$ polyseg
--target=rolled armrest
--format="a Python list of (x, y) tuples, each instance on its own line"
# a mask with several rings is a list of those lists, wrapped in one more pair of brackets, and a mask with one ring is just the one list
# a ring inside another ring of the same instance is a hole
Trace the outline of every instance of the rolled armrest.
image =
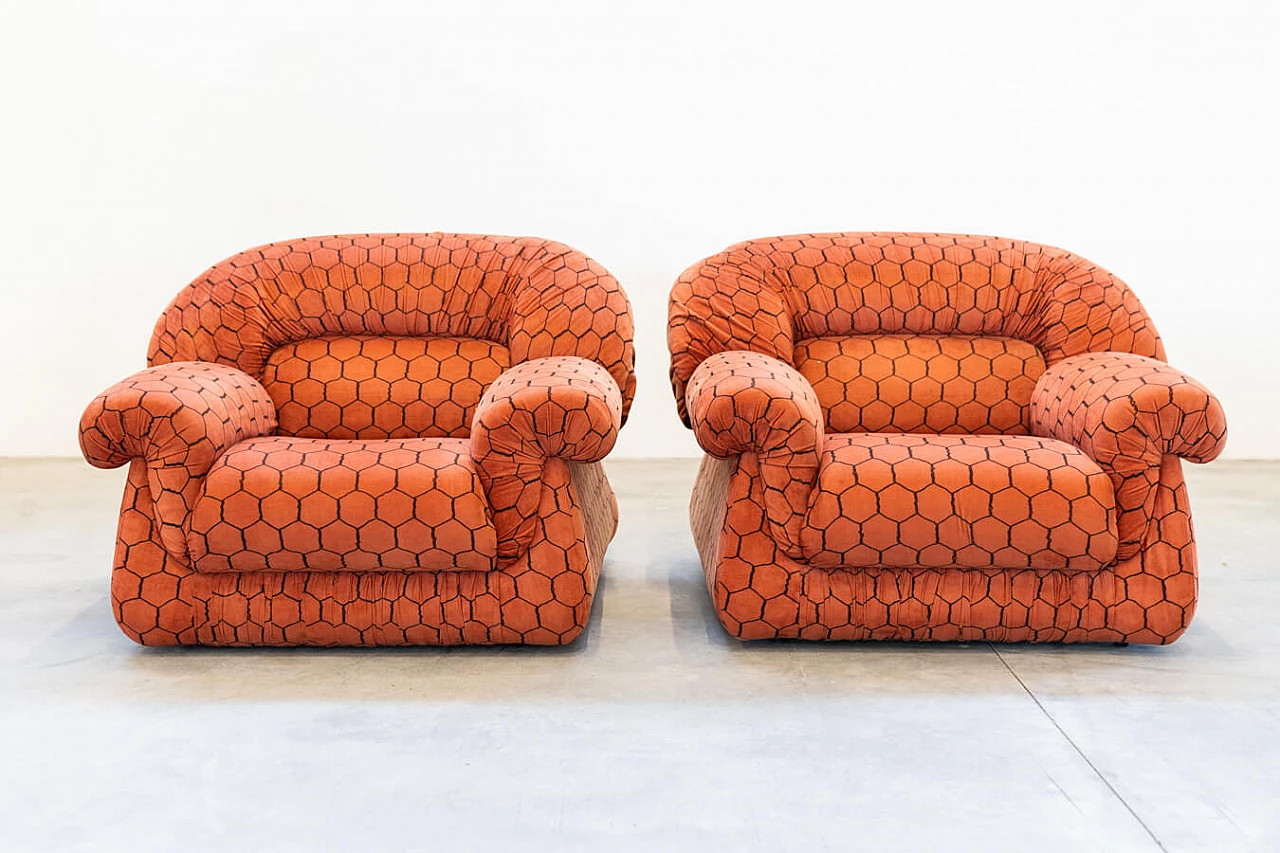
[(622, 420), (622, 401), (619, 389), (607, 370), (594, 361), (570, 355), (532, 359), (508, 369), (491, 385), (478, 404), (471, 431), (471, 451), (493, 512), (501, 557), (513, 557), (532, 541), (541, 493), (542, 472), (548, 458), (593, 463), (604, 458), (614, 446)]
[(773, 357), (743, 350), (715, 354), (703, 360), (690, 379), (686, 401), (691, 424), (700, 447), (718, 459), (751, 453), (758, 458), (764, 506), (775, 538), (789, 555), (800, 557), (799, 533), (807, 513), (809, 495), (817, 477), (824, 432), (823, 411), (811, 384), (793, 367)]
[(778, 452), (817, 455), (824, 429), (822, 410), (810, 383), (794, 368), (778, 359), (752, 352), (734, 351), (711, 355), (701, 363), (691, 378), (687, 394), (687, 406), (696, 440), (706, 452), (721, 459), (745, 453), (768, 454)]
[(80, 445), (85, 459), (97, 468), (115, 468), (136, 457), (157, 464), (186, 464), (195, 473), (206, 473), (222, 450), (244, 439), (271, 434), (276, 428), (275, 408), (266, 391), (256, 380), (236, 368), (209, 362), (175, 362), (145, 369), (109, 387), (90, 403), (80, 419)]
[(1051, 367), (1038, 381), (1031, 398), (1031, 426), (1036, 434), (1069, 442), (1083, 448), (1101, 464), (1123, 457), (1136, 457), (1155, 465), (1166, 455), (1175, 455), (1196, 462), (1207, 462), (1217, 457), (1225, 445), (1226, 423), (1222, 405), (1206, 387), (1188, 375), (1154, 359), (1123, 353), (1093, 353), (1067, 358)]
[(1170, 455), (1204, 463), (1217, 457), (1225, 445), (1226, 419), (1220, 403), (1206, 387), (1184, 373), (1151, 358), (1124, 353), (1105, 352), (1073, 356), (1056, 363), (1037, 382), (1030, 402), (1030, 421), (1033, 434), (1060, 440), (1078, 447), (1110, 474), (1116, 494), (1120, 543), (1118, 559), (1130, 557), (1139, 546), (1151, 512), (1162, 459)]
[(99, 468), (115, 468), (134, 458), (145, 461), (163, 543), (174, 555), (185, 556), (186, 548), (183, 525), (204, 476), (224, 450), (242, 440), (275, 432), (277, 415), (269, 395), (255, 379), (235, 368), (209, 362), (176, 362), (145, 369), (108, 388), (90, 403), (80, 419), (79, 438), (84, 459)]

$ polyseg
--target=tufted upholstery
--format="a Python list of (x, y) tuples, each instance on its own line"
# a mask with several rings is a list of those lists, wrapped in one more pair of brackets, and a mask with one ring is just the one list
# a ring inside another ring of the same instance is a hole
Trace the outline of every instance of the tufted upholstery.
[(85, 411), (79, 429), (85, 458), (100, 468), (131, 464), (120, 523), (111, 594), (124, 633), (144, 644), (347, 645), (570, 642), (585, 626), (606, 546), (617, 524), (616, 505), (599, 463), (612, 446), (634, 393), (632, 322), (626, 295), (604, 268), (564, 245), (536, 239), (439, 234), (331, 236), (273, 244), (241, 253), (217, 265), (180, 292), (156, 324), (146, 369), (103, 392)]
[(700, 262), (681, 275), (672, 289), (668, 334), (676, 409), (708, 454), (695, 488), (690, 517), (713, 599), (725, 628), (740, 638), (1002, 640), (1171, 642), (1186, 630), (1197, 598), (1195, 554), (1179, 458), (1208, 462), (1226, 441), (1223, 409), (1203, 385), (1164, 364), (1164, 346), (1141, 305), (1125, 284), (1092, 263), (1061, 249), (1013, 240), (963, 235), (853, 233), (802, 235), (747, 241)]

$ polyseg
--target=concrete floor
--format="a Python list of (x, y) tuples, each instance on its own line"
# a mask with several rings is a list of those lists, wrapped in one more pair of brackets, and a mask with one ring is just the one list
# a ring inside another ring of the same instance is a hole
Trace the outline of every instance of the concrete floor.
[(1082, 647), (742, 644), (725, 637), (712, 615), (684, 514), (696, 464), (689, 460), (613, 462), (608, 466), (623, 512), (589, 633), (566, 649), (265, 650), (142, 649), (117, 632), (107, 605), (107, 578), (122, 477), (61, 460), (0, 462), (0, 850), (457, 850), (658, 851), (663, 850), (876, 851), (1280, 851), (1280, 464), (1222, 463), (1189, 471), (1203, 570), (1201, 611), (1188, 635), (1173, 647)]

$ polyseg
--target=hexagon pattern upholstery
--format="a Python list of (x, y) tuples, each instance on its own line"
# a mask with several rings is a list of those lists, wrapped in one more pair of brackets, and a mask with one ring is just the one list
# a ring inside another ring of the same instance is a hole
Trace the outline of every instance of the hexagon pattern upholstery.
[(79, 426), (85, 458), (99, 468), (129, 464), (111, 586), (116, 618), (126, 635), (143, 644), (269, 645), (562, 644), (577, 638), (586, 625), (606, 547), (617, 526), (616, 503), (600, 462), (611, 449), (635, 393), (631, 307), (617, 282), (599, 265), (565, 245), (538, 239), (436, 233), (340, 236), (286, 241), (249, 250), (218, 264), (181, 291), (156, 324), (145, 369), (106, 390), (89, 404)]
[(1170, 643), (1187, 630), (1197, 598), (1196, 555), (1180, 460), (1210, 462), (1225, 445), (1226, 421), (1220, 404), (1204, 386), (1164, 363), (1164, 348), (1150, 319), (1127, 285), (1092, 263), (1061, 249), (1019, 241), (967, 235), (838, 232), (751, 240), (701, 261), (681, 275), (671, 293), (668, 338), (677, 411), (707, 454), (695, 485), (690, 518), (715, 608), (724, 627), (738, 638), (954, 640)]
[(511, 364), (508, 349), (496, 342), (465, 338), (371, 337), (315, 337), (282, 346), (273, 352), (264, 368), (262, 383), (276, 406), (280, 434), (306, 437), (351, 438), (466, 437), (483, 391)]
[(870, 433), (826, 435), (807, 522), (801, 532), (801, 552), (813, 567), (978, 568), (1100, 569), (1110, 563), (1116, 552), (1113, 488), (1106, 474), (1080, 450), (1061, 442), (1026, 436), (946, 436)]
[(197, 571), (301, 571), (461, 569), (487, 571), (495, 567), (496, 534), (466, 439), (419, 439), (342, 441), (269, 437), (246, 440), (230, 447), (211, 468), (190, 518), (188, 541), (192, 563)]

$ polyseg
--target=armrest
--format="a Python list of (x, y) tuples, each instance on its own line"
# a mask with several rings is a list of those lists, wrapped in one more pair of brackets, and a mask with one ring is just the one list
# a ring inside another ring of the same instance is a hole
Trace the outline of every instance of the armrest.
[(595, 462), (604, 458), (613, 447), (622, 421), (622, 401), (619, 389), (607, 370), (592, 360), (569, 355), (533, 359), (512, 367), (495, 380), (479, 402), (471, 430), (471, 451), (495, 517), (500, 557), (513, 557), (532, 541), (541, 494), (542, 471), (549, 458), (580, 462)]
[(812, 386), (798, 371), (778, 359), (752, 352), (737, 351), (715, 354), (704, 360), (692, 374), (687, 392), (687, 409), (697, 442), (710, 455), (721, 458), (753, 453), (758, 459), (765, 511), (775, 538), (790, 556), (800, 557), (799, 533), (807, 513), (809, 496), (817, 477), (824, 433), (823, 412)]
[(207, 362), (175, 362), (145, 369), (108, 388), (88, 405), (80, 420), (79, 437), (83, 455), (94, 467), (115, 468), (132, 459), (145, 460), (162, 541), (174, 555), (183, 556), (187, 552), (183, 526), (203, 478), (223, 451), (239, 441), (275, 432), (277, 415), (269, 395), (255, 379), (233, 367)]
[(1100, 464), (1126, 458), (1140, 459), (1149, 464), (1158, 464), (1165, 455), (1174, 455), (1196, 462), (1207, 462), (1217, 457), (1225, 445), (1226, 421), (1220, 402), (1203, 384), (1162, 362), (1136, 355), (1106, 352), (1069, 357), (1051, 367), (1037, 382), (1030, 402), (1033, 433), (1078, 445)]
[(745, 453), (768, 454), (817, 454), (824, 431), (822, 409), (809, 381), (791, 366), (775, 358), (752, 352), (734, 351), (716, 354), (705, 359), (692, 375), (687, 392), (687, 407), (696, 440), (706, 452), (720, 459)]
[(1060, 440), (1078, 447), (1110, 474), (1115, 489), (1120, 543), (1118, 559), (1124, 559), (1136, 552), (1150, 516), (1161, 463), (1167, 455), (1179, 456), (1194, 462), (1207, 462), (1217, 457), (1225, 445), (1226, 423), (1222, 405), (1204, 385), (1162, 362), (1128, 353), (1102, 352), (1069, 357), (1055, 364), (1037, 381), (1030, 403), (1030, 421), (1033, 434)]

